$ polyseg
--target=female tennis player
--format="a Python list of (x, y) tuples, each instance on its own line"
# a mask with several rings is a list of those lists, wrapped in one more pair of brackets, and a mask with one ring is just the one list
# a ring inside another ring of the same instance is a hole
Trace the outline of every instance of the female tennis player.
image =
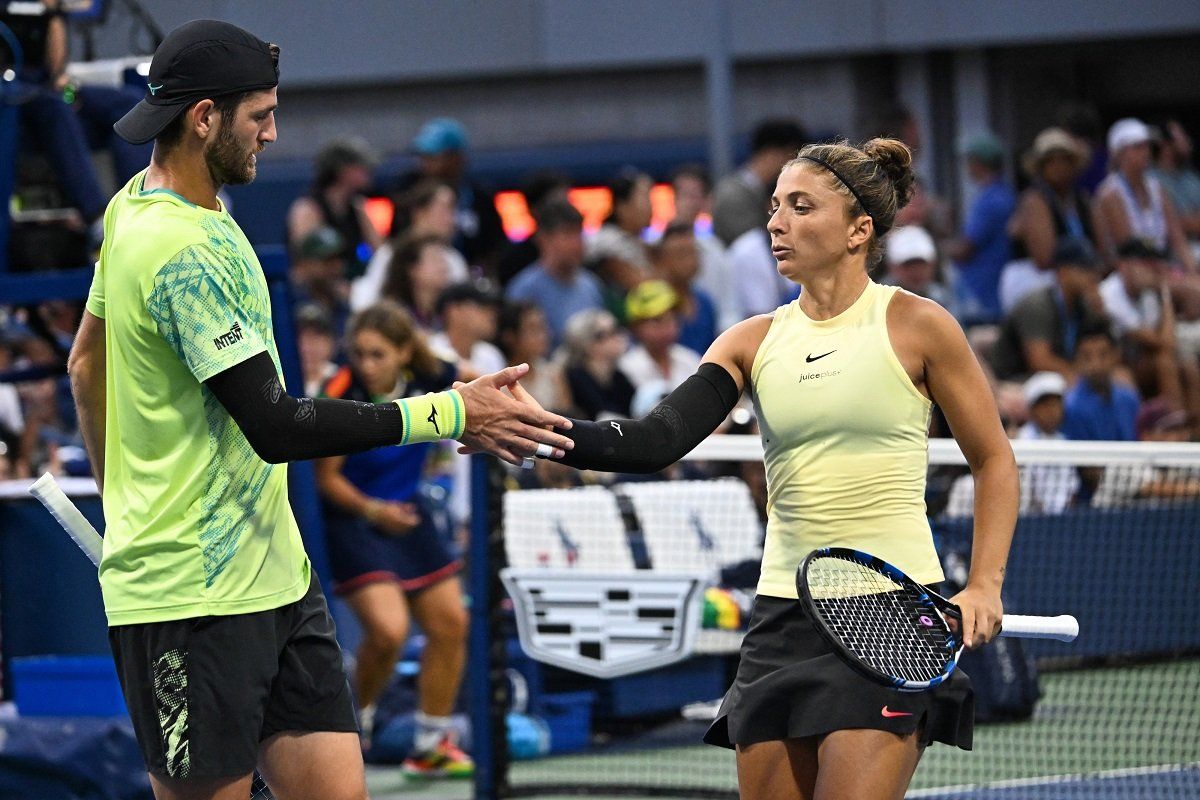
[[(327, 545), (336, 593), (346, 601), (362, 626), (364, 635), (356, 655), (355, 686), (361, 729), (370, 736), (377, 701), (387, 687), (408, 634), (410, 614), (415, 617), (426, 637), (418, 685), (417, 727), (413, 751), (401, 766), (404, 774), (422, 777), (467, 777), (474, 771), (470, 758), (457, 746), (451, 721), (465, 662), (467, 619), (458, 575), (462, 563), (451, 547), (449, 528), (418, 492), (433, 443), (380, 449), (320, 459), (316, 463), (317, 484), (324, 503)], [(382, 402), (443, 390), (459, 377), (459, 368), (434, 356), (406, 309), (384, 300), (355, 313), (347, 325), (349, 363), (326, 383), (325, 396), (369, 403)]]
[(925, 584), (943, 580), (924, 508), (928, 427), (933, 402), (940, 405), (972, 469), (976, 485), (973, 561), (967, 587), (953, 599), (962, 609), (962, 634), (968, 647), (981, 645), (998, 633), (1002, 612), (1000, 591), (1017, 512), (1017, 469), (986, 379), (954, 317), (933, 302), (871, 281), (867, 269), (879, 262), (883, 237), (912, 192), (911, 152), (897, 139), (871, 139), (860, 148), (844, 143), (808, 145), (781, 171), (772, 200), (768, 228), (779, 272), (803, 287), (799, 300), (731, 327), (710, 347), (698, 371), (642, 419), (599, 423), (576, 421), (568, 435), (576, 444), (562, 461), (574, 467), (626, 472), (661, 470), (716, 430), (745, 388), (751, 391), (762, 431), (769, 499), (767, 534), (758, 594), (736, 679), (704, 740), (736, 749), (741, 798), (753, 800), (902, 797), (925, 746), (934, 740), (970, 748), (974, 703), (967, 678), (959, 671), (933, 691), (904, 694), (862, 678), (826, 645), (796, 599), (795, 570), (805, 554), (821, 546), (845, 546), (874, 553)]

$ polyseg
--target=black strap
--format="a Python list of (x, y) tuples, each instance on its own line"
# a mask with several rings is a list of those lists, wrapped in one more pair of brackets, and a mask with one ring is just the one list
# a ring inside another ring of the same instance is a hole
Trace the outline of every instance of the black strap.
[(260, 458), (270, 463), (275, 463), (351, 454), (382, 446), (399, 444), (404, 434), (403, 414), (395, 403), (376, 404), (336, 399), (293, 398), (285, 392), (273, 361), (265, 351), (210, 378), (205, 384), (234, 420)]
[(698, 370), (665, 398), (646, 416), (639, 420), (621, 419), (599, 422), (574, 420), (571, 431), (559, 431), (573, 440), (576, 444), (561, 461), (576, 468), (629, 473), (650, 473), (659, 471), (676, 462), (713, 432), (723, 422), (738, 400), (739, 392), (732, 376), (722, 366), (704, 362)]

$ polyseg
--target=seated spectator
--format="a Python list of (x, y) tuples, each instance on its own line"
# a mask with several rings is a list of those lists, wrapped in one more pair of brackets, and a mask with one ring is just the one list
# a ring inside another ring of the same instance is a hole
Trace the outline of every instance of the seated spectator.
[[(469, 175), (467, 168), (469, 144), (465, 128), (456, 120), (448, 118), (435, 118), (424, 124), (412, 142), (412, 148), (418, 159), (417, 169), (400, 179), (397, 195), (401, 195), (422, 179), (433, 179), (453, 187), (456, 197), (454, 246), (470, 265), (483, 268), (485, 273), (493, 268), (499, 255), (508, 243), (495, 203), (494, 193)], [(403, 233), (394, 226), (391, 233), (393, 237)]]
[[(1038, 372), (1024, 383), (1024, 393), (1030, 419), (1020, 430), (1016, 438), (1023, 440), (1062, 440), (1066, 438), (1061, 431), (1065, 414), (1063, 398), (1067, 388), (1066, 380), (1058, 372)], [(1023, 470), (1021, 484), (1021, 512), (1060, 513), (1068, 507), (1081, 485), (1076, 469), (1068, 465), (1031, 464)]]
[(2, 479), (11, 479), (28, 476), (29, 471), (20, 458), (19, 446), (25, 427), (24, 415), (18, 390), (15, 384), (9, 380), (9, 374), (15, 362), (15, 337), (9, 331), (0, 331), (0, 452), (0, 462), (5, 468), (6, 475)]
[(437, 302), (437, 313), (443, 329), (429, 338), (430, 346), (438, 356), (458, 365), (460, 375), (475, 376), (497, 372), (506, 366), (505, 355), (490, 341), (496, 337), (500, 300), (487, 282), (481, 281), (452, 284), (442, 292)]
[(1155, 250), (1169, 252), (1174, 260), (1189, 272), (1195, 272), (1197, 266), (1171, 198), (1161, 183), (1150, 173), (1152, 132), (1140, 119), (1126, 118), (1114, 123), (1108, 133), (1108, 148), (1110, 156), (1110, 174), (1099, 186), (1096, 197), (1095, 224), (1104, 257), (1114, 261), (1117, 248), (1129, 239), (1138, 238)]
[(1183, 232), (1190, 242), (1194, 255), (1200, 247), (1200, 176), (1192, 162), (1193, 152), (1192, 139), (1177, 120), (1169, 119), (1162, 126), (1155, 168), (1150, 172), (1167, 190), (1179, 216)]
[[(1185, 467), (1155, 467), (1147, 465), (1140, 468), (1106, 469), (1093, 497), (1092, 504), (1100, 508), (1120, 506), (1137, 499), (1158, 498), (1190, 498), (1200, 496), (1200, 484), (1194, 469)], [(1143, 404), (1136, 417), (1135, 428), (1139, 441), (1156, 442), (1187, 442), (1193, 439), (1188, 415), (1163, 398), (1155, 398)]]
[(680, 327), (678, 313), (679, 297), (668, 284), (657, 279), (639, 284), (628, 296), (626, 315), (636, 344), (621, 357), (618, 363), (635, 387), (635, 395), (630, 414), (636, 417), (648, 412), (661, 398), (676, 388), (699, 368), (701, 355), (678, 343)]
[(91, 156), (92, 148), (104, 148), (111, 153), (116, 180), (122, 185), (150, 164), (151, 143), (131, 144), (116, 134), (112, 126), (145, 96), (145, 91), (127, 87), (76, 86), (67, 71), (69, 50), (68, 29), (59, 0), (46, 0), (42, 2), (6, 3), (0, 9), (0, 25), (9, 31), (23, 50), (24, 61), (18, 65), (7, 40), (0, 38), (0, 70), (11, 65), (17, 69), (17, 80), (31, 88), (18, 102), (22, 146), (42, 150), (58, 178), (63, 193), (90, 229), (91, 243), (97, 245), (103, 237), (102, 216), (112, 192), (103, 188)]
[(1142, 405), (1135, 420), (1135, 429), (1138, 441), (1171, 442), (1185, 442), (1191, 440), (1191, 428), (1188, 413), (1173, 406), (1164, 398), (1159, 397), (1148, 401)]
[[(544, 204), (550, 201), (567, 201), (572, 184), (569, 176), (556, 171), (546, 170), (537, 172), (524, 181), (521, 190), (527, 208), (531, 216)], [(515, 276), (538, 259), (539, 253), (535, 240), (536, 226), (534, 232), (523, 240), (510, 243), (504, 250), (498, 262), (496, 276), (501, 286), (506, 288)], [(538, 222), (534, 216), (535, 227)]]
[(550, 329), (552, 348), (560, 342), (568, 320), (574, 315), (584, 310), (602, 308), (604, 304), (602, 285), (593, 273), (583, 268), (584, 243), (582, 230), (583, 218), (579, 211), (565, 199), (553, 198), (536, 209), (537, 231), (533, 237), (539, 254), (537, 260), (521, 271), (509, 284), (506, 294), (507, 300), (534, 302), (543, 312)]
[(793, 120), (770, 119), (760, 122), (752, 133), (750, 158), (737, 171), (720, 180), (713, 193), (713, 230), (717, 237), (727, 246), (751, 229), (765, 227), (765, 209), (776, 180), (785, 163), (795, 157), (808, 138), (804, 130)]
[(1056, 256), (1055, 284), (1030, 293), (1020, 301), (1002, 323), (999, 337), (990, 351), (988, 360), (997, 378), (1004, 380), (1022, 380), (1032, 373), (1044, 371), (1058, 372), (1070, 382), (1074, 376), (1073, 361), (1082, 332), (1107, 325), (1097, 293), (1098, 278), (1089, 254), (1069, 243), (1064, 245)]
[(571, 404), (569, 391), (561, 368), (549, 359), (550, 349), (550, 338), (545, 314), (538, 305), (528, 302), (507, 303), (500, 312), (497, 340), (508, 365), (527, 363), (530, 369), (521, 381), (522, 386), (545, 408), (569, 408)]
[(345, 276), (344, 246), (340, 235), (332, 227), (322, 226), (311, 231), (300, 244), (289, 268), (289, 277), (293, 291), (293, 303), (298, 304), (313, 304), (321, 308), (333, 327), (335, 337), (341, 338), (350, 310), (348, 302), (349, 286)]
[(765, 227), (766, 205), (762, 210), (764, 217), (763, 225), (745, 232), (729, 247), (727, 258), (736, 283), (739, 304), (746, 317), (762, 314), (771, 313), (797, 295), (798, 287), (778, 273), (778, 263), (771, 250), (770, 236)]
[(692, 225), (673, 223), (667, 227), (653, 249), (653, 260), (657, 277), (669, 284), (679, 298), (679, 318), (680, 324), (679, 343), (703, 355), (717, 336), (717, 315), (715, 303), (709, 294), (695, 284), (700, 268), (700, 253)]
[(449, 284), (449, 266), (446, 260), (444, 245), (435, 237), (405, 238), (396, 244), (381, 291), (381, 298), (399, 303), (411, 314), (418, 325), (425, 331), (435, 331), (439, 326), (436, 311), (437, 299)]
[(1020, 195), (1016, 210), (1009, 223), (1013, 260), (1006, 265), (1001, 275), (1000, 302), (1002, 311), (1007, 314), (1027, 292), (1052, 284), (1054, 280), (1053, 261), (1055, 252), (1067, 240), (1075, 241), (1086, 250), (1095, 250), (1095, 238), (1092, 226), (1092, 210), (1086, 194), (1077, 185), (1078, 177), (1087, 164), (1088, 153), (1076, 138), (1059, 128), (1047, 128), (1037, 135), (1030, 150), (1023, 159), (1023, 167), (1032, 184)]
[(627, 349), (626, 337), (611, 313), (602, 308), (581, 312), (572, 317), (568, 323), (563, 345), (565, 373), (574, 407), (584, 419), (599, 420), (611, 417), (628, 418), (635, 390), (628, 377), (618, 367), (618, 362)]
[(1106, 312), (1111, 320), (1126, 363), (1132, 365), (1136, 382), (1146, 396), (1164, 395), (1177, 405), (1184, 404), (1183, 385), (1195, 385), (1200, 378), (1194, 358), (1186, 358), (1186, 364), (1178, 352), (1171, 290), (1167, 282), (1167, 265), (1162, 254), (1154, 252), (1144, 242), (1135, 239), (1125, 243), (1117, 251), (1117, 269), (1100, 284), (1099, 293)]
[(700, 224), (701, 215), (711, 212), (712, 190), (711, 177), (705, 168), (696, 164), (689, 164), (678, 168), (672, 173), (671, 182), (675, 205), (674, 222), (692, 226), (700, 256), (700, 267), (696, 285), (707, 293), (717, 305), (717, 327), (718, 333), (742, 320), (744, 316), (738, 304), (734, 278), (726, 257), (725, 246), (711, 229), (711, 217), (707, 226)]
[(618, 316), (622, 315), (625, 295), (635, 286), (650, 277), (651, 267), (648, 248), (641, 236), (652, 220), (650, 193), (653, 183), (649, 176), (628, 166), (608, 183), (612, 198), (612, 209), (601, 227), (587, 245), (586, 260), (604, 282), (607, 303)]
[(352, 280), (363, 274), (371, 253), (382, 244), (382, 239), (365, 213), (365, 193), (373, 183), (373, 171), (377, 158), (360, 138), (337, 139), (324, 146), (316, 156), (314, 181), (307, 195), (295, 199), (288, 210), (286, 222), (289, 250), (294, 259), (309, 234), (321, 227), (331, 227), (340, 235), (342, 244), (340, 255), (343, 261), (345, 279)]
[(332, 324), (324, 309), (314, 304), (306, 304), (298, 307), (295, 314), (296, 339), (304, 389), (304, 397), (315, 397), (320, 394), (325, 384), (338, 369), (334, 359), (340, 345)]
[[(1019, 509), (1020, 514), (1060, 514), (1072, 504), (1082, 487), (1078, 470), (1074, 466), (1039, 463), (1026, 464), (1021, 470)], [(1068, 384), (1058, 372), (1039, 372), (1030, 377), (1021, 389), (1029, 420), (1010, 436), (1019, 440), (1062, 440), (1066, 438), (1061, 430), (1064, 419), (1064, 395)], [(954, 478), (948, 491), (944, 512), (948, 517), (969, 517), (974, 513), (975, 483), (970, 473)]]
[(1008, 224), (1016, 206), (1015, 192), (1004, 176), (1004, 148), (994, 136), (984, 134), (976, 137), (967, 144), (964, 152), (968, 176), (978, 189), (978, 193), (968, 212), (964, 227), (959, 237), (950, 243), (947, 251), (957, 265), (960, 312), (966, 324), (998, 322), (1002, 316), (999, 298), (1000, 272), (1010, 259)]
[(937, 281), (937, 254), (933, 239), (924, 229), (917, 226), (904, 226), (890, 231), (884, 240), (887, 270), (880, 282), (889, 285), (896, 285), (907, 291), (935, 302), (953, 312), (955, 306), (952, 294), (944, 285)]
[(16, 388), (23, 413), (24, 428), (16, 448), (18, 477), (33, 477), (47, 471), (56, 475), (69, 474), (90, 475), (90, 469), (77, 427), (68, 378), (62, 374), (63, 356), (54, 343), (26, 328), (16, 336), (13, 377), (17, 378)]
[(469, 269), (464, 258), (451, 244), (455, 230), (455, 191), (445, 183), (430, 179), (418, 183), (401, 195), (395, 207), (393, 229), (401, 232), (376, 249), (363, 275), (353, 281), (350, 302), (355, 311), (367, 307), (378, 300), (388, 267), (394, 253), (396, 240), (417, 237), (434, 237), (442, 244), (442, 254), (447, 264), (450, 283), (465, 282), (469, 277)]
[(1074, 365), (1079, 377), (1065, 397), (1065, 416), (1062, 431), (1071, 440), (1132, 441), (1136, 439), (1135, 421), (1141, 401), (1133, 388), (1113, 380), (1119, 364), (1119, 352), (1116, 340), (1107, 326), (1081, 329), (1074, 361)]

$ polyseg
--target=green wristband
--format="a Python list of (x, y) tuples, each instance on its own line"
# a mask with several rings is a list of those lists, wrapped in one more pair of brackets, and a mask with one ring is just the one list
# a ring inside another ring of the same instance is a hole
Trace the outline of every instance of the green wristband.
[(442, 392), (427, 394), (421, 397), (409, 398), (394, 401), (402, 411), (404, 427), (401, 445), (461, 438), (465, 428), (465, 409), (461, 396), (456, 389)]

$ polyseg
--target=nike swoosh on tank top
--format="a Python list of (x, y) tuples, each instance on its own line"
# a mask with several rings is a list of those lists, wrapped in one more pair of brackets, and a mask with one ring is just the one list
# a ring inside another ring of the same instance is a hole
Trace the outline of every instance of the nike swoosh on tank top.
[(852, 547), (877, 555), (922, 582), (935, 583), (943, 579), (926, 514), (925, 494), (931, 402), (916, 389), (893, 350), (886, 327), (887, 308), (898, 289), (869, 282), (862, 295), (846, 310), (830, 320), (810, 320), (795, 301), (778, 309), (751, 368), (753, 397), (763, 437), (768, 494), (768, 521), (759, 594), (795, 599), (795, 572), (800, 561), (813, 549), (828, 546)]

